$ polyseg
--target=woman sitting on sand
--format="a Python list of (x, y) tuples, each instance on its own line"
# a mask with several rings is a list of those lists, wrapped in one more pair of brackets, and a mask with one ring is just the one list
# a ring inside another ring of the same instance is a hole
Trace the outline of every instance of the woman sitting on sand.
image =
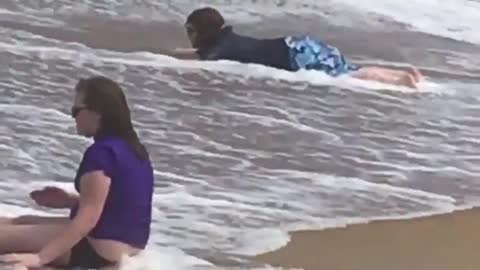
[(81, 79), (76, 86), (76, 98), (70, 114), (76, 120), (77, 133), (87, 137), (93, 137), (94, 141), (86, 150), (77, 172), (74, 183), (79, 195), (70, 194), (63, 190), (55, 187), (50, 187), (32, 192), (30, 196), (38, 205), (53, 208), (70, 208), (70, 218), (29, 216), (1, 220), (0, 229), (0, 254), (11, 253), (2, 257), (4, 261), (22, 266), (35, 268), (45, 265), (65, 267), (97, 268), (113, 265), (118, 265), (123, 255), (134, 255), (146, 247), (150, 232), (153, 188), (153, 170), (147, 151), (138, 138), (131, 121), (129, 108), (123, 92), (118, 84), (106, 77), (94, 77), (87, 79)]
[(338, 49), (308, 36), (293, 36), (270, 39), (259, 39), (240, 35), (234, 32), (231, 26), (226, 26), (223, 16), (215, 9), (208, 7), (195, 10), (188, 16), (185, 25), (186, 31), (193, 48), (178, 48), (172, 53), (175, 57), (185, 59), (218, 60), (222, 59), (248, 63), (254, 63), (291, 71), (297, 71), (301, 69), (314, 70), (320, 70), (332, 76), (338, 76), (344, 74), (350, 74), (356, 78), (406, 86), (416, 88), (416, 84), (422, 77), (417, 68), (409, 68), (405, 71), (384, 68), (375, 66), (365, 67), (348, 63), (344, 57)]

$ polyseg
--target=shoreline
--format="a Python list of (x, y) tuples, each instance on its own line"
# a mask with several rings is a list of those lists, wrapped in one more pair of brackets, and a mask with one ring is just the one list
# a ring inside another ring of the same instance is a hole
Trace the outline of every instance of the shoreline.
[(344, 227), (321, 230), (290, 231), (291, 240), (287, 245), (277, 250), (255, 256), (256, 263), (288, 268), (302, 268), (306, 270), (399, 270), (403, 269), (414, 270), (471, 270), (480, 268), (480, 232), (480, 208), (473, 208), (466, 210), (458, 210), (450, 213), (438, 214), (410, 219), (373, 221), (369, 223), (355, 224)]

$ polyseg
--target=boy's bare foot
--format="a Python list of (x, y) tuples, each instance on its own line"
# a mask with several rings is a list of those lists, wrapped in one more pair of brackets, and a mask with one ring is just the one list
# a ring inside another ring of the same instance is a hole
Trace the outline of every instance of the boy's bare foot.
[(418, 68), (411, 66), (407, 68), (409, 69), (408, 70), (414, 78), (415, 80), (415, 82), (419, 82), (419, 81), (423, 80), (424, 76), (421, 73)]
[(399, 79), (399, 84), (407, 86), (411, 88), (417, 89), (417, 85), (416, 84), (417, 82), (414, 76), (408, 73), (407, 73)]

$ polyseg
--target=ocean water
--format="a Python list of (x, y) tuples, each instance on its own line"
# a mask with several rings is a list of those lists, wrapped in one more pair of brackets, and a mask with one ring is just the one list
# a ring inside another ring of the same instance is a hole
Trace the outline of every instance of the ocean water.
[[(379, 219), (410, 218), (480, 205), (479, 133), (480, 129), (480, 38), (480, 2), (463, 0), (362, 1), (338, 0), (189, 1), (49, 0), (2, 0), (0, 4), (0, 111), (0, 215), (5, 216), (24, 214), (66, 214), (37, 207), (27, 198), (30, 190), (53, 184), (72, 190), (72, 179), (88, 140), (76, 135), (74, 124), (68, 113), (73, 99), (73, 87), (79, 78), (96, 74), (106, 75), (120, 82), (126, 92), (138, 132), (151, 154), (155, 168), (154, 222), (149, 246), (141, 256), (126, 260), (123, 269), (274, 269), (251, 262), (250, 256), (278, 248), (287, 243), (289, 230), (326, 228)], [(194, 8), (210, 4), (222, 11), (239, 32), (259, 36), (274, 36), (302, 33), (314, 35), (340, 48), (350, 58), (360, 63), (398, 65), (412, 64), (421, 68), (428, 78), (415, 90), (346, 78), (333, 79), (317, 72), (287, 72), (256, 65), (248, 65), (226, 61), (210, 62), (183, 61), (164, 55), (168, 49), (188, 45), (182, 27), (185, 16)]]

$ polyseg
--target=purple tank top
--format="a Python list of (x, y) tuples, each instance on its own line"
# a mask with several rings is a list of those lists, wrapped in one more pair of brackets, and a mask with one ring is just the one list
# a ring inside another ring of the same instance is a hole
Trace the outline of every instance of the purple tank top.
[[(111, 183), (110, 190), (105, 203), (104, 209), (98, 222), (89, 235), (94, 238), (115, 240), (123, 242), (135, 247), (143, 249), (146, 245), (149, 239), (152, 210), (152, 201), (154, 180), (153, 169), (149, 160), (143, 160), (139, 159), (129, 144), (122, 138), (111, 136), (105, 136), (101, 137), (96, 137), (93, 144), (86, 150), (77, 172), (75, 180), (75, 189), (79, 192), (79, 186), (80, 178), (86, 173), (98, 170), (102, 170), (105, 174), (111, 178)], [(78, 206), (71, 209), (70, 216), (72, 218), (76, 215)]]

